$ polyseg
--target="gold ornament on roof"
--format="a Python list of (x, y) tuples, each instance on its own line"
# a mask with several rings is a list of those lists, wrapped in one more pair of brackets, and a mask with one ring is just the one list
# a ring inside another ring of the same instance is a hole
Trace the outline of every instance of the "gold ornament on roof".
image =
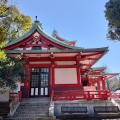
[(33, 39), (36, 43), (37, 42), (40, 40), (40, 34), (37, 32), (36, 31), (33, 35)]
[(40, 34), (37, 32), (36, 31), (33, 35), (35, 39), (36, 38), (40, 37)]

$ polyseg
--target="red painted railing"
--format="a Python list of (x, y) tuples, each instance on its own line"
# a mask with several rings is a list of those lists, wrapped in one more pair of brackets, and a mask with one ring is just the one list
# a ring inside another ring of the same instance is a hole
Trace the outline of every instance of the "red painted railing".
[(120, 98), (120, 93), (113, 93), (119, 98)]
[(116, 99), (120, 99), (120, 93), (111, 93), (110, 96), (110, 98)]
[(103, 100), (107, 100), (110, 95), (110, 92), (108, 91), (52, 91), (53, 96), (52, 97), (53, 101), (60, 100), (97, 100), (95, 99)]
[(13, 92), (9, 93), (9, 97), (10, 101), (14, 101), (12, 100), (17, 99), (18, 102), (21, 102), (22, 100), (22, 91), (18, 91), (18, 94), (17, 92)]

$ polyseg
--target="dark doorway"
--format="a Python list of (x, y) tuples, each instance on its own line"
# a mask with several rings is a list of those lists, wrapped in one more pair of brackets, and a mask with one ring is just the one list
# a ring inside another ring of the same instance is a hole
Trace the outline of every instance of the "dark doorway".
[(49, 89), (49, 68), (32, 68), (31, 78), (30, 85), (30, 96), (33, 97), (37, 97), (44, 96), (45, 97), (49, 96), (49, 91), (48, 93)]

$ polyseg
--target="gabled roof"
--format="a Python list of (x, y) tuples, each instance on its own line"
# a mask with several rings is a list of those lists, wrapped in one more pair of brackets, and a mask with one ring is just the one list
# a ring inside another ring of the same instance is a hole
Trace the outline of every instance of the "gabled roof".
[[(76, 60), (78, 56), (78, 60), (79, 64), (83, 66), (82, 69), (84, 71), (85, 71), (91, 68), (91, 66), (97, 62), (103, 55), (107, 53), (108, 49), (108, 47), (98, 48), (91, 48), (85, 49), (80, 47), (76, 47), (68, 45), (64, 42), (56, 39), (56, 38), (53, 37), (48, 35), (42, 28), (41, 23), (39, 21), (35, 21), (32, 27), (29, 32), (24, 35), (21, 37), (7, 44), (4, 48), (6, 53), (10, 56), (20, 55), (21, 53), (25, 56), (30, 58), (32, 57), (39, 58), (37, 57), (41, 55), (41, 59), (43, 57), (49, 57), (50, 59), (51, 54), (54, 54), (54, 57), (64, 57), (68, 56), (69, 59), (72, 58), (71, 62), (72, 61)], [(42, 41), (43, 42), (42, 44), (49, 42), (50, 44), (53, 48), (37, 50), (29, 49), (23, 49), (24, 46), (30, 45), (30, 48), (33, 45), (37, 44), (38, 45), (37, 43), (33, 44), (29, 43), (30, 42), (33, 40), (35, 43), (34, 39), (34, 35), (36, 34), (38, 33), (41, 41), (39, 41), (40, 42)], [(18, 48), (20, 49), (15, 49)]]
[(28, 37), (36, 31), (37, 31), (46, 38), (50, 40), (50, 41), (65, 47), (69, 49), (76, 49), (74, 50), (79, 49), (84, 49), (81, 47), (76, 47), (68, 45), (64, 42), (60, 41), (53, 37), (48, 35), (43, 29), (41, 23), (39, 21), (35, 21), (32, 27), (29, 32), (26, 33), (26, 34), (19, 38), (5, 45), (4, 48), (5, 49), (8, 47), (18, 43), (22, 41), (26, 38)]
[(93, 74), (101, 74), (103, 72), (105, 72), (103, 71), (107, 68), (105, 67), (94, 67), (90, 69), (89, 73), (90, 75)]
[(105, 67), (93, 67), (90, 69), (95, 70), (105, 70), (107, 68)]
[(105, 76), (106, 79), (105, 80), (109, 78), (111, 78), (120, 74), (120, 73), (102, 73), (98, 74), (88, 75), (90, 77), (94, 78), (98, 77)]

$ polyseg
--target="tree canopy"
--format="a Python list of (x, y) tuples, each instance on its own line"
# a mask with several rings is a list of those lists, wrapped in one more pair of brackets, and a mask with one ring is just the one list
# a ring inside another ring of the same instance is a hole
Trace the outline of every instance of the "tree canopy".
[(24, 69), (23, 64), (20, 59), (16, 58), (12, 59), (13, 58), (8, 58), (2, 49), (4, 45), (8, 42), (12, 41), (24, 34), (32, 27), (32, 21), (30, 17), (25, 15), (19, 11), (19, 10), (13, 2), (10, 2), (13, 0), (0, 0), (0, 87), (10, 87), (11, 89), (15, 89), (16, 87), (16, 82), (21, 80), (21, 76), (23, 76)]
[(19, 37), (25, 33), (30, 29), (32, 25), (32, 21), (30, 17), (25, 15), (22, 13), (20, 13), (19, 9), (16, 7), (17, 6), (11, 3), (7, 0), (0, 0), (0, 42), (6, 41), (10, 42), (10, 41), (14, 40)]
[(108, 31), (107, 38), (111, 40), (113, 40), (120, 41), (120, 0), (110, 0), (106, 3), (105, 8), (105, 16), (108, 21)]
[(12, 59), (8, 58), (10, 59), (0, 60), (0, 88), (7, 87), (11, 88), (12, 90), (15, 89), (16, 89), (17, 85), (16, 87), (16, 82), (21, 81), (21, 77), (23, 76), (24, 71), (23, 62), (20, 62), (22, 61), (18, 58), (14, 59)]

